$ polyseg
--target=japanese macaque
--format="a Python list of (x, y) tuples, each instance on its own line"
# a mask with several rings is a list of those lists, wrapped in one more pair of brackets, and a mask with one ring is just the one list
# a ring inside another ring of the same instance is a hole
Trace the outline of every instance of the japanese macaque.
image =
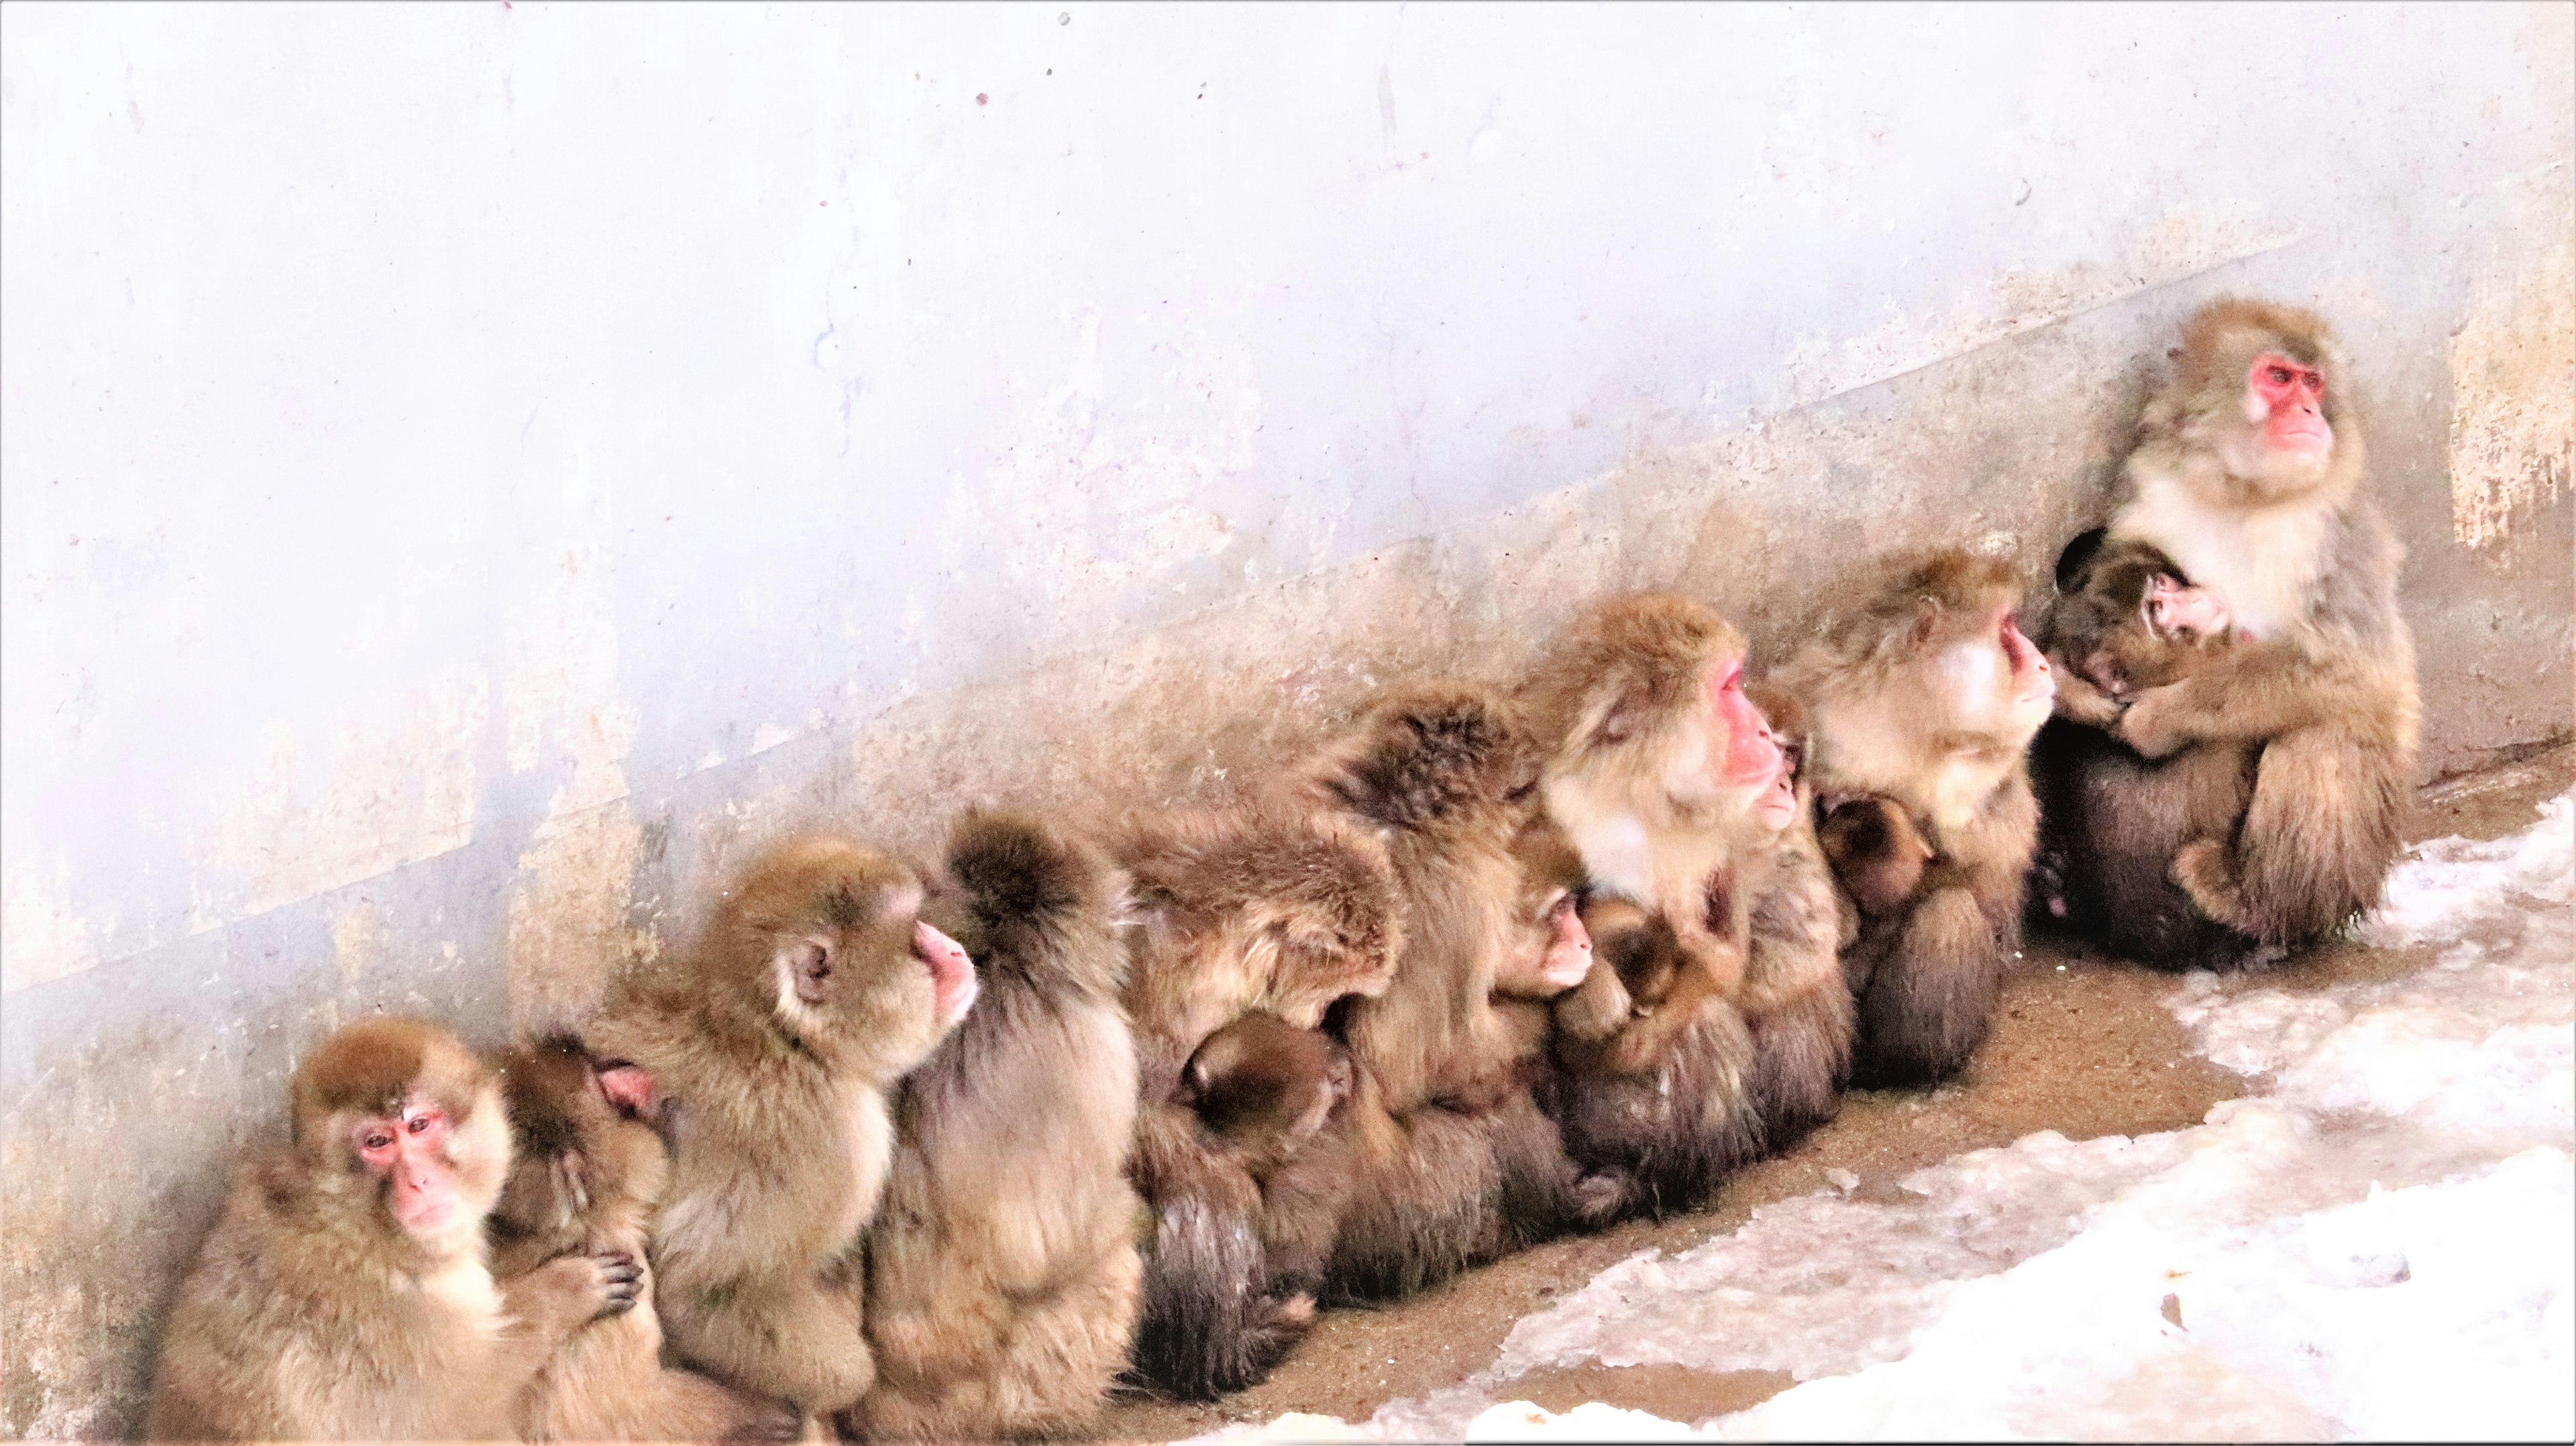
[[(1127, 826), (1112, 852), (1129, 873), (1135, 919), (1125, 996), (1136, 1042), (1139, 1102), (1131, 1176), (1149, 1209), (1144, 1292), (1131, 1361), (1137, 1376), (1177, 1396), (1202, 1400), (1254, 1384), (1312, 1327), (1316, 1279), (1331, 1232), (1299, 1250), (1311, 1263), (1274, 1271), (1264, 1225), (1264, 1188), (1198, 1115), (1185, 1074), (1187, 1063), (1214, 1034), (1251, 1014), (1268, 1014), (1295, 1028), (1314, 1029), (1336, 999), (1386, 990), (1405, 934), (1386, 848), (1371, 832), (1313, 809), (1269, 799), (1232, 812), (1152, 817)], [(1329, 1202), (1299, 1218), (1332, 1220)]]
[[(2321, 319), (2303, 309), (2229, 298), (2204, 307), (2187, 324), (2170, 373), (2149, 400), (2123, 474), (2128, 496), (2110, 521), (2110, 539), (2155, 547), (2193, 584), (2223, 599), (2238, 636), (2172, 682), (2136, 691), (2110, 731), (2142, 760), (2160, 761), (2203, 746), (2259, 748), (2253, 790), (2233, 837), (2194, 837), (2177, 848), (2169, 874), (2203, 916), (2274, 951), (2313, 939), (2372, 905), (2399, 850), (2399, 811), (2413, 778), (2420, 714), (2411, 637), (2394, 595), (2402, 551), (2373, 503), (2361, 494), (2365, 453), (2342, 354)], [(2067, 796), (2076, 808), (2128, 810), (2136, 793), (2161, 790), (2111, 764), (2106, 778), (2083, 772)], [(2152, 953), (2151, 962), (2186, 966), (2200, 961), (2189, 954)]]
[[(512, 1167), (488, 1223), (493, 1274), (505, 1283), (568, 1253), (603, 1250), (644, 1258), (651, 1215), (668, 1183), (666, 1147), (643, 1114), (658, 1107), (652, 1082), (632, 1067), (602, 1074), (568, 1037), (510, 1050), (501, 1060), (502, 1091), (516, 1142)], [(784, 1440), (793, 1437), (798, 1421), (779, 1406), (737, 1394), (704, 1377), (660, 1364), (661, 1333), (649, 1275), (642, 1281), (632, 1310), (605, 1317), (575, 1331), (522, 1391), (515, 1415), (518, 1436), (531, 1441), (651, 1440)]]
[(1323, 1130), (1352, 1092), (1353, 1067), (1347, 1050), (1321, 1030), (1295, 1028), (1269, 1014), (1253, 1013), (1212, 1034), (1191, 1058), (1185, 1071), (1189, 1100), (1210, 1132), (1256, 1181), (1267, 1181)]
[(918, 915), (925, 889), (912, 872), (883, 855), (832, 835), (810, 835), (786, 842), (759, 858), (721, 899), (696, 950), (662, 959), (619, 994), (585, 1036), (594, 1057), (639, 1067), (654, 1079), (671, 1115), (672, 1179), (652, 1229), (658, 1304), (668, 1341), (681, 1359), (736, 1388), (819, 1416), (854, 1405), (874, 1383), (856, 1244), (878, 1207), (894, 1142), (886, 1097), (899, 1078), (925, 1059), (974, 1002), (978, 981), (963, 947)]
[(1837, 954), (1851, 935), (1814, 830), (1812, 789), (1806, 764), (1809, 725), (1793, 697), (1773, 688), (1748, 690), (1772, 727), (1783, 757), (1776, 777), (1757, 802), (1747, 850), (1739, 853), (1735, 871), (1748, 903), (1747, 969), (1733, 1003), (1748, 1025), (1755, 1049), (1749, 1086), (1767, 1150), (1782, 1150), (1838, 1112), (1841, 1092), (1849, 1077), (1855, 1024), (1853, 1002)]
[(1063, 1434), (1086, 1423), (1126, 1364), (1142, 1279), (1135, 1234), (1139, 1200), (1124, 1174), (1138, 1105), (1135, 1053), (1120, 995), (1129, 964), (1121, 938), (1125, 877), (1098, 849), (1023, 816), (973, 812), (953, 829), (942, 888), (927, 905), (978, 962), (983, 989), (976, 1007), (925, 1064), (905, 1077), (894, 1102), (898, 1142), (885, 1201), (867, 1237), (868, 1333), (876, 1351), (877, 1381), (851, 1422), (866, 1439), (994, 1439)]
[(2099, 528), (2071, 542), (2057, 564), (2057, 597), (2043, 638), (2061, 679), (2056, 715), (2033, 743), (2033, 771), (2043, 801), (2041, 847), (2031, 878), (2045, 917), (2124, 954), (2228, 967), (2251, 960), (2261, 945), (2206, 916), (2170, 877), (2181, 850), (2203, 840), (2230, 848), (2253, 788), (2257, 745), (2206, 743), (2154, 762), (2142, 758), (2113, 736), (2122, 711), (2142, 690), (2169, 685), (2232, 642), (2232, 619), (2213, 591), (2186, 585), (2160, 550), (2136, 541), (2109, 541)]
[(1520, 691), (1545, 752), (1541, 788), (1547, 811), (1581, 857), (1592, 893), (1581, 916), (1601, 958), (1584, 983), (1556, 1003), (1556, 1058), (1547, 1093), (1569, 1150), (1594, 1183), (1655, 1209), (1686, 1208), (1761, 1148), (1762, 1122), (1753, 1096), (1754, 1044), (1735, 1001), (1747, 986), (1755, 892), (1746, 865), (1766, 856), (1796, 804), (1780, 791), (1783, 757), (1770, 728), (1743, 691), (1744, 640), (1703, 604), (1671, 595), (1643, 595), (1591, 606), (1556, 642)]
[(242, 1170), (223, 1216), (184, 1283), (164, 1338), (146, 1434), (155, 1440), (482, 1439), (511, 1436), (513, 1401), (574, 1330), (635, 1304), (642, 1271), (631, 1255), (605, 1250), (564, 1254), (495, 1287), (483, 1227), (511, 1165), (509, 1128), (493, 1074), (445, 1030), (414, 1020), (381, 1016), (342, 1029), (302, 1062), (291, 1083), (291, 1143)]
[(1302, 770), (1302, 790), (1317, 806), (1377, 831), (1390, 853), (1403, 912), (1405, 943), (1388, 990), (1344, 1003), (1331, 1023), (1357, 1067), (1342, 1136), (1350, 1178), (1325, 1283), (1334, 1298), (1377, 1298), (1408, 1293), (1581, 1219), (1602, 1217), (1613, 1204), (1597, 1187), (1583, 1196), (1554, 1124), (1537, 1108), (1524, 1065), (1525, 1038), (1494, 1007), (1498, 988), (1559, 989), (1588, 973), (1588, 942), (1560, 893), (1534, 918), (1516, 844), (1536, 809), (1539, 749), (1513, 707), (1490, 689), (1431, 681), (1399, 688), (1375, 700), (1348, 731)]
[[(1887, 1085), (1931, 1082), (1955, 1072), (1984, 1038), (2004, 961), (2018, 945), (2024, 878), (2033, 857), (2038, 817), (2024, 762), (2027, 744), (2054, 707), (2054, 670), (2020, 630), (2013, 614), (2020, 586), (2003, 562), (1945, 550), (1903, 569), (1855, 612), (1834, 620), (1781, 671), (1776, 681), (1807, 710), (1811, 780), (1832, 835), (1850, 859), (1854, 836), (1836, 821), (1850, 800), (1876, 798), (1896, 806), (1877, 817), (1898, 840), (1860, 858), (1899, 860), (1896, 874), (1881, 873), (1842, 962), (1858, 1008), (1855, 1075), (1866, 1084)], [(1897, 825), (1914, 832), (1929, 851), (1908, 895), (1887, 896), (1912, 865)]]

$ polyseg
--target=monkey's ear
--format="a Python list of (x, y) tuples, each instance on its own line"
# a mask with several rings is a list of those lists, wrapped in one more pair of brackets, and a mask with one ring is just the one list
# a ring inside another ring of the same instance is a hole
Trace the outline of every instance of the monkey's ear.
[(1576, 734), (1597, 745), (1616, 745), (1628, 742), (1645, 729), (1652, 715), (1646, 688), (1632, 681), (1594, 698), (1584, 712)]
[(2096, 527), (2078, 535), (2067, 544), (2056, 561), (2054, 573), (2055, 588), (2062, 593), (2073, 591), (2079, 586), (2084, 572), (2103, 545), (2107, 536), (2107, 527)]
[(807, 1006), (819, 1005), (829, 996), (831, 980), (837, 966), (833, 947), (829, 941), (811, 936), (786, 942), (772, 959), (783, 996), (789, 996)]

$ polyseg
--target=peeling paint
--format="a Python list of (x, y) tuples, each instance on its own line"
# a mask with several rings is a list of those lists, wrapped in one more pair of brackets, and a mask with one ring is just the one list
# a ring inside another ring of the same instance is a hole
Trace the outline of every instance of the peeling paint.
[(2576, 457), (2576, 244), (2563, 234), (2519, 284), (2483, 295), (2453, 339), (2447, 357), (2453, 397), (2449, 428), (2451, 523), (2454, 539), (2470, 548), (2485, 548), (2512, 533), (2517, 515), (2557, 497), (2568, 485)]
[(519, 857), (520, 876), (509, 897), (507, 942), (512, 1028), (535, 1033), (572, 1024), (599, 1002), (609, 981), (625, 966), (651, 953), (649, 935), (629, 927), (628, 913), (643, 831), (623, 799), (599, 807), (550, 817), (539, 827), (533, 846)]

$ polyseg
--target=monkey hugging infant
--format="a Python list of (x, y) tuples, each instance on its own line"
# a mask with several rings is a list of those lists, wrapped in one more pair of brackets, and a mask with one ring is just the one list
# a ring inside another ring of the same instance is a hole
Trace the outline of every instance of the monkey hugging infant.
[(696, 941), (636, 971), (580, 1028), (482, 1058), (432, 1023), (371, 1018), (313, 1048), (290, 1081), (286, 1143), (246, 1165), (168, 1320), (147, 1432), (174, 1438), (977, 1439), (1077, 1434), (1121, 1381), (1202, 1399), (1254, 1384), (1311, 1329), (1319, 1303), (1396, 1298), (1547, 1236), (1702, 1205), (1734, 1170), (1831, 1119), (1846, 1085), (1907, 1086), (1954, 1076), (1979, 1047), (2035, 881), (2032, 914), (2165, 966), (2247, 964), (2317, 937), (2374, 899), (2415, 745), (2411, 646), (2394, 606), (2395, 545), (2358, 489), (2361, 441), (2330, 339), (2306, 312), (2224, 301), (2195, 317), (2144, 417), (2113, 521), (2065, 549), (2039, 644), (2020, 628), (2021, 584), (2004, 561), (1945, 550), (1889, 569), (1758, 683), (1742, 635), (1697, 599), (1645, 593), (1583, 605), (1515, 684), (1399, 683), (1224, 809), (1139, 812), (1090, 828), (1006, 812), (966, 812), (937, 860), (912, 864), (837, 835), (792, 838), (753, 858), (716, 900)]

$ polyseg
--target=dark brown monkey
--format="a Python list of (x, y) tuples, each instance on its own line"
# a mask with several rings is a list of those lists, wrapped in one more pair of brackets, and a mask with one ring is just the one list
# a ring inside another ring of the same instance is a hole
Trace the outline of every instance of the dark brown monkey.
[(1139, 1106), (1131, 1176), (1150, 1210), (1143, 1302), (1131, 1361), (1139, 1377), (1178, 1396), (1205, 1400), (1260, 1380), (1313, 1324), (1313, 1284), (1273, 1271), (1264, 1237), (1264, 1188), (1208, 1129), (1192, 1106), (1184, 1067), (1211, 1035), (1251, 1013), (1268, 1013), (1297, 1028), (1317, 1027), (1327, 1007), (1344, 995), (1380, 993), (1389, 985), (1404, 930), (1385, 846), (1368, 831), (1314, 809), (1270, 799), (1233, 812), (1154, 817), (1129, 824), (1113, 851), (1129, 874), (1137, 928), (1130, 936), (1131, 967), (1125, 994), (1136, 1040)]
[(1353, 1067), (1347, 1050), (1321, 1030), (1297, 1029), (1269, 1014), (1253, 1013), (1212, 1034), (1190, 1059), (1185, 1074), (1189, 1099), (1210, 1132), (1256, 1181), (1267, 1181), (1325, 1128), (1352, 1090)]
[[(1536, 810), (1539, 748), (1511, 705), (1488, 688), (1430, 681), (1397, 688), (1369, 704), (1350, 730), (1301, 770), (1303, 791), (1319, 806), (1379, 831), (1393, 863), (1404, 913), (1405, 945), (1391, 986), (1380, 996), (1347, 1000), (1331, 1023), (1358, 1067), (1342, 1136), (1351, 1177), (1326, 1281), (1334, 1297), (1377, 1298), (1416, 1290), (1602, 1209), (1598, 1188), (1583, 1198), (1555, 1127), (1531, 1098), (1521, 1038), (1493, 1005), (1497, 989), (1535, 963), (1543, 985), (1554, 945), (1581, 926), (1558, 904), (1542, 920), (1529, 917), (1517, 840)], [(1580, 967), (1589, 951), (1577, 946), (1570, 962)]]
[(1769, 727), (1744, 693), (1742, 636), (1701, 603), (1665, 594), (1596, 603), (1557, 640), (1520, 692), (1546, 749), (1542, 788), (1548, 813), (1581, 856), (1591, 892), (1582, 916), (1601, 960), (1582, 985), (1558, 1000), (1549, 1105), (1592, 1185), (1661, 1211), (1695, 1204), (1728, 1171), (1759, 1153), (1763, 1125), (1752, 1095), (1755, 1046), (1735, 1002), (1748, 980), (1754, 895), (1746, 869), (1778, 834), (1760, 812), (1779, 778), (1782, 756)]
[(483, 1226), (510, 1166), (509, 1129), (492, 1073), (445, 1030), (414, 1020), (383, 1016), (343, 1028), (300, 1064), (291, 1085), (291, 1144), (242, 1170), (224, 1215), (185, 1282), (162, 1344), (146, 1435), (156, 1440), (487, 1439), (512, 1434), (512, 1402), (571, 1332), (634, 1303), (641, 1271), (630, 1255), (564, 1254), (497, 1288), (488, 1266)]
[[(2373, 904), (2399, 849), (2399, 813), (2412, 779), (2420, 719), (2411, 636), (2395, 602), (2402, 549), (2361, 487), (2366, 457), (2343, 356), (2322, 320), (2304, 309), (2226, 298), (2204, 307), (2187, 323), (2172, 371), (2148, 402), (2123, 473), (2128, 497), (2112, 517), (2110, 537), (2155, 546), (2198, 586), (2223, 597), (2239, 637), (2174, 683), (2138, 692), (2116, 724), (2116, 736), (2147, 761), (2203, 745), (2259, 747), (2255, 784), (2231, 850), (2221, 838), (2196, 838), (2179, 847), (2170, 874), (2204, 915), (2270, 947), (2294, 946), (2322, 935)], [(2132, 789), (2087, 778), (2074, 798), (2119, 809)]]
[(2252, 794), (2257, 746), (2206, 742), (2159, 761), (2145, 760), (2113, 736), (2123, 710), (2141, 691), (2169, 685), (2233, 642), (2231, 619), (2215, 593), (2187, 585), (2160, 550), (2133, 540), (2108, 541), (2098, 528), (2072, 541), (2058, 560), (2056, 600), (2043, 638), (2061, 679), (2056, 714), (2033, 743), (2033, 773), (2042, 797), (2042, 843), (2033, 875), (2036, 913), (2125, 955), (2231, 967), (2258, 957), (2260, 942), (2205, 915), (2170, 877), (2182, 850), (2203, 839), (2229, 848)]
[(2032, 860), (2038, 819), (2025, 765), (2025, 748), (2054, 705), (2053, 669), (2020, 630), (2012, 613), (2020, 590), (2009, 566), (1999, 561), (1946, 550), (1902, 569), (1856, 611), (1834, 620), (1782, 670), (1777, 682), (1807, 710), (1813, 786), (1829, 822), (1848, 799), (1876, 797), (1892, 802), (1933, 851), (1911, 897), (1863, 919), (1842, 963), (1858, 1004), (1857, 1076), (1884, 1086), (1938, 1080), (1959, 1068), (1985, 1035), (2004, 960), (2018, 944), (2023, 882)]
[(1137, 1107), (1136, 1056), (1120, 994), (1129, 964), (1117, 928), (1124, 909), (1125, 877), (1098, 849), (1024, 816), (972, 812), (958, 822), (948, 843), (944, 887), (929, 905), (979, 963), (983, 988), (975, 1008), (926, 1063), (905, 1077), (895, 1100), (898, 1145), (884, 1204), (867, 1237), (869, 1331), (879, 1378), (850, 1423), (867, 1439), (993, 1439), (1065, 1434), (1086, 1424), (1125, 1365), (1140, 1296), (1141, 1267), (1134, 1234), (1139, 1202), (1125, 1175)]
[(1838, 803), (1818, 827), (1820, 847), (1841, 892), (1860, 918), (1877, 919), (1903, 910), (1916, 899), (1935, 850), (1924, 838), (1924, 832), (1903, 806), (1883, 797), (1863, 797)]
[[(632, 1068), (603, 1078), (574, 1040), (560, 1037), (509, 1051), (502, 1057), (502, 1087), (516, 1147), (510, 1173), (489, 1222), (494, 1275), (505, 1283), (566, 1253), (607, 1249), (641, 1259), (646, 1253), (649, 1222), (669, 1179), (668, 1157), (658, 1133), (635, 1112), (651, 1097), (651, 1084)], [(515, 1415), (519, 1436), (530, 1441), (791, 1439), (798, 1425), (794, 1414), (660, 1362), (662, 1336), (648, 1274), (633, 1309), (577, 1329), (522, 1393)]]
[(924, 1060), (975, 999), (976, 977), (963, 948), (918, 916), (924, 887), (906, 867), (845, 839), (816, 835), (792, 840), (763, 855), (720, 900), (698, 949), (666, 958), (624, 990), (585, 1036), (595, 1057), (641, 1066), (656, 1082), (672, 1115), (672, 1183), (653, 1225), (653, 1255), (663, 1327), (680, 1358), (733, 1386), (817, 1416), (855, 1404), (875, 1382), (854, 1248), (879, 1203), (893, 1143), (886, 1096), (898, 1078)]

